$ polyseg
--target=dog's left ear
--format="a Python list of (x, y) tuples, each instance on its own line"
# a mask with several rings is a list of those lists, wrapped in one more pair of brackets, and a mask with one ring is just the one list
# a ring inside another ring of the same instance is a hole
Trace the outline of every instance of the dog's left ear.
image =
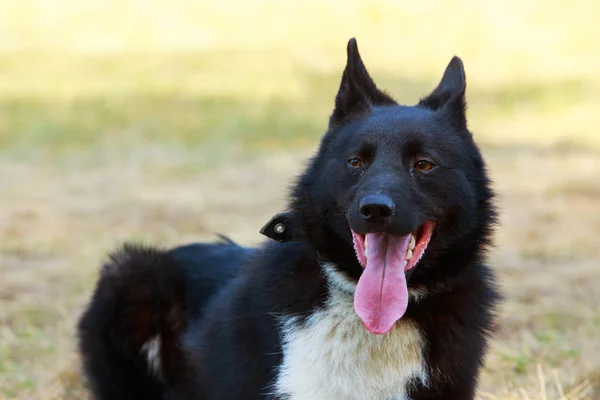
[(467, 124), (466, 117), (466, 103), (465, 99), (466, 83), (466, 78), (462, 60), (458, 57), (454, 56), (448, 65), (440, 82), (430, 95), (420, 100), (419, 105), (433, 110), (444, 112), (458, 128), (465, 129)]
[(359, 52), (357, 42), (355, 38), (351, 38), (347, 45), (347, 63), (342, 78), (339, 90), (335, 99), (335, 108), (330, 118), (330, 126), (335, 126), (341, 124), (348, 117), (354, 115), (359, 115), (369, 112), (372, 106), (397, 104), (390, 96), (379, 90), (370, 76), (363, 62)]

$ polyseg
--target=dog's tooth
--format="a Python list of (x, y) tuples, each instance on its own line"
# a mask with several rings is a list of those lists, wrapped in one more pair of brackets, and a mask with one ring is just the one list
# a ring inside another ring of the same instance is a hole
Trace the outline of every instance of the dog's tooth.
[(409, 250), (413, 250), (414, 249), (416, 244), (416, 240), (414, 235), (411, 235), (409, 246)]
[(369, 258), (368, 257), (368, 248), (367, 250), (366, 246), (364, 251), (365, 257)]
[(409, 259), (411, 258), (413, 253), (412, 250), (408, 250), (406, 253), (405, 259), (407, 260), (411, 260)]

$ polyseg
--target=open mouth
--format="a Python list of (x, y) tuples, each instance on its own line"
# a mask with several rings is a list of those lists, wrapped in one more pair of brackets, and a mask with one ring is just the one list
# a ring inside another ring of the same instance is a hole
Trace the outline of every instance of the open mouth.
[(399, 236), (391, 235), (384, 233), (372, 233), (364, 235), (356, 233), (352, 231), (353, 240), (357, 258), (362, 267), (366, 269), (369, 252), (369, 237), (371, 237), (371, 252), (377, 251), (373, 245), (378, 245), (382, 238), (388, 236), (403, 239), (409, 238), (409, 242), (402, 259), (402, 253), (397, 257), (404, 260), (404, 270), (407, 271), (413, 268), (419, 262), (423, 255), (431, 238), (435, 224), (433, 221), (427, 221), (418, 229), (409, 235), (403, 237)]
[(408, 305), (408, 290), (405, 273), (416, 266), (424, 254), (432, 235), (435, 225), (434, 221), (427, 221), (414, 232), (407, 235), (401, 236), (384, 233), (368, 233), (364, 235), (352, 232), (353, 239), (358, 261), (364, 269), (359, 281), (355, 292), (354, 303), (355, 310), (365, 326), (371, 333), (382, 334), (389, 332), (393, 327), (394, 323), (403, 316)]

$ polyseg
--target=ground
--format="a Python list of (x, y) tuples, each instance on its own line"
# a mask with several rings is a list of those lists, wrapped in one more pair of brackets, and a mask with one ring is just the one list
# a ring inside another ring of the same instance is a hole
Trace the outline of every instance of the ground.
[(470, 126), (488, 162), (502, 215), (490, 261), (499, 274), (506, 299), (481, 383), (481, 399), (600, 399), (600, 298), (600, 140), (598, 135), (600, 100), (600, 49), (595, 18), (600, 8), (594, 1), (571, 1), (568, 9), (548, 1), (462, 2), (462, 9), (439, 2), (426, 3), (337, 1), (243, 2), (191, 2), (77, 1), (60, 0), (60, 4), (28, 1), (0, 6), (0, 306), (0, 399), (84, 399), (74, 345), (74, 324), (89, 297), (105, 254), (125, 239), (168, 246), (213, 238), (221, 232), (246, 245), (263, 241), (257, 231), (270, 216), (284, 207), (287, 189), (323, 133), (343, 67), (346, 40), (355, 35), (364, 58), (376, 81), (402, 102), (411, 104), (434, 87), (453, 54), (462, 56), (467, 71)]

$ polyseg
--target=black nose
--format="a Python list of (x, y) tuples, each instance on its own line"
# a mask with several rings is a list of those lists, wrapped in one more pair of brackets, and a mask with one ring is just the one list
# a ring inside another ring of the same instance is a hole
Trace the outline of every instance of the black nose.
[(364, 197), (359, 204), (359, 210), (362, 217), (369, 222), (383, 222), (394, 213), (394, 203), (388, 196), (379, 194), (377, 195), (369, 195)]

